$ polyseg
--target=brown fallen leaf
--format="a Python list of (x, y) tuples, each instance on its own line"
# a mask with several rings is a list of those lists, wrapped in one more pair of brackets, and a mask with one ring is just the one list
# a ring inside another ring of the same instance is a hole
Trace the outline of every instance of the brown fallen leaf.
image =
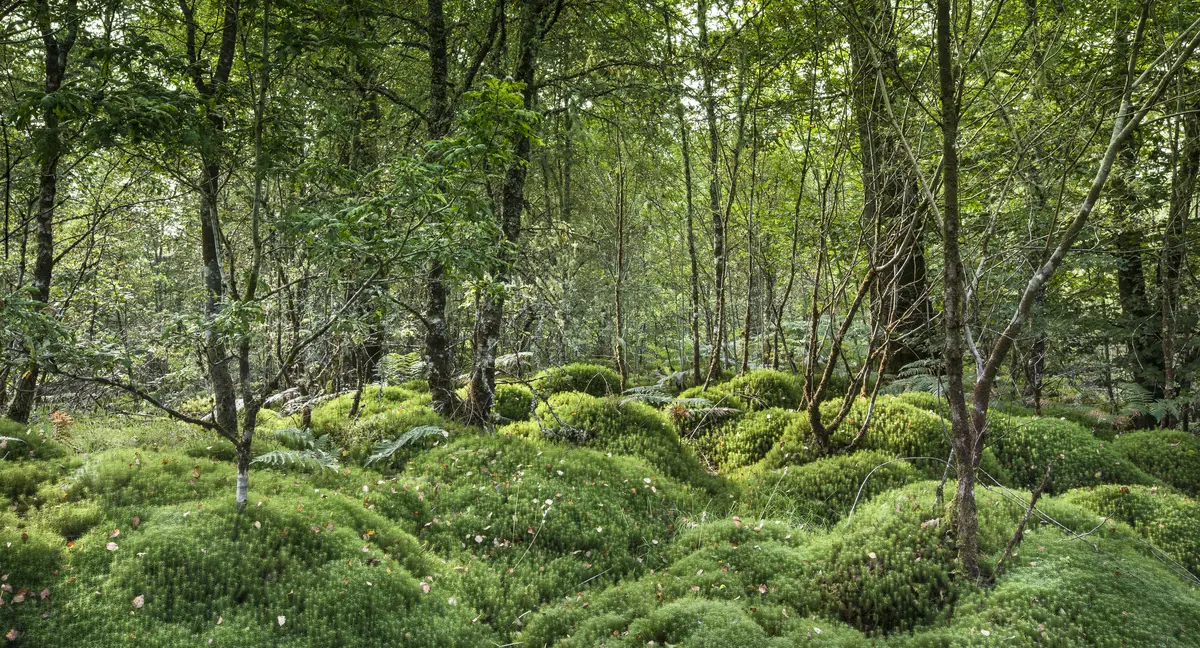
[(139, 516), (134, 516), (131, 521), (131, 527), (136, 530), (141, 524), (141, 520)]

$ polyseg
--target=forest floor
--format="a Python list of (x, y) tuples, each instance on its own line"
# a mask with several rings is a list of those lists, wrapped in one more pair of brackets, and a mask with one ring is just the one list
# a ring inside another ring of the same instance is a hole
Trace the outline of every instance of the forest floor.
[[(513, 421), (491, 433), (439, 421), (420, 383), (366, 389), (359, 415), (349, 418), (350, 396), (328, 400), (313, 411), (311, 436), (294, 429), (300, 417), (264, 412), (255, 452), (272, 458), (251, 471), (249, 507), (235, 510), (233, 448), (218, 438), (166, 420), (86, 416), (29, 427), (0, 421), (7, 456), (0, 464), (0, 493), (9, 504), (0, 513), (0, 633), (11, 646), (992, 646), (1200, 646), (1200, 504), (1200, 441), (1179, 431), (1116, 433), (1104, 419), (1064, 407), (1040, 418), (1013, 406), (995, 411), (996, 438), (983, 462), (987, 487), (978, 490), (985, 583), (975, 584), (959, 575), (939, 488), (946, 452), (939, 402), (928, 393), (883, 397), (873, 410), (864, 447), (856, 453), (815, 457), (791, 378), (764, 372), (681, 395), (647, 389), (624, 399), (577, 366), (555, 381), (544, 375), (539, 384), (551, 397), (530, 409), (526, 388), (511, 384), (498, 394), (497, 412)], [(1016, 551), (993, 581), (994, 569), (1050, 459), (1056, 459), (1052, 482)], [(362, 467), (380, 444), (414, 427), (433, 425), (444, 429)], [(340, 462), (336, 469), (288, 461), (309, 451), (316, 436)], [(850, 425), (863, 424), (863, 409), (856, 405)]]

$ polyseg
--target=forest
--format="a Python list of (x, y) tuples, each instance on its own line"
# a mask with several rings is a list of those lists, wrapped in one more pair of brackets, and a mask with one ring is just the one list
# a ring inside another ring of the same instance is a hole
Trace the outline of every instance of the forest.
[(333, 646), (592, 647), (995, 646), (1200, 647), (1200, 0), (0, 0), (0, 139), (4, 220), (0, 280), (0, 644), (17, 647)]

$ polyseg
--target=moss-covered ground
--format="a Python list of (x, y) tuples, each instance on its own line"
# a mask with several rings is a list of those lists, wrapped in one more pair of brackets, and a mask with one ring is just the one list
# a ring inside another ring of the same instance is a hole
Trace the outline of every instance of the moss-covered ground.
[[(984, 572), (989, 578), (1048, 459), (1057, 460), (1052, 486), (1002, 575), (980, 586), (958, 573), (945, 502), (937, 499), (947, 428), (935, 401), (923, 396), (884, 397), (871, 411), (857, 403), (840, 437), (867, 429), (860, 451), (828, 457), (815, 456), (794, 379), (782, 374), (752, 375), (663, 404), (613, 395), (611, 375), (587, 365), (539, 375), (532, 389), (508, 387), (495, 431), (451, 425), (434, 414), (420, 384), (368, 389), (356, 418), (345, 395), (316, 408), (311, 430), (339, 450), (340, 468), (254, 466), (247, 510), (234, 510), (232, 447), (179, 423), (78, 417), (70, 427), (0, 422), (0, 455), (0, 643), (13, 646), (627, 646), (752, 647), (835, 646), (1200, 646), (1200, 504), (1194, 502), (1200, 471), (1195, 439), (1166, 431), (1111, 435), (1066, 416), (1037, 417), (1012, 408), (999, 415), (983, 469), (997, 481), (978, 491)], [(446, 428), (365, 468), (375, 444), (427, 424)], [(298, 421), (265, 412), (255, 453), (285, 448), (276, 432)], [(679, 425), (717, 408), (718, 425)]]

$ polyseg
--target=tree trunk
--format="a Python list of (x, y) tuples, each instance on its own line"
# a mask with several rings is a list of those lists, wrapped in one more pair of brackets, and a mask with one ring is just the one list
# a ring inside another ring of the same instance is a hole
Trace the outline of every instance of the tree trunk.
[(945, 333), (944, 358), (947, 374), (947, 393), (950, 409), (952, 447), (955, 454), (957, 483), (953, 518), (961, 570), (973, 581), (979, 578), (978, 526), (975, 495), (976, 439), (967, 410), (963, 378), (965, 319), (965, 279), (960, 250), (957, 141), (959, 112), (956, 73), (952, 50), (951, 31), (951, 0), (936, 0), (936, 39), (941, 111), (942, 150), (944, 281), (944, 304), (943, 317)]
[[(886, 117), (880, 85), (899, 66), (897, 49), (891, 34), (892, 14), (891, 3), (880, 0), (862, 0), (862, 7), (857, 10), (865, 34), (853, 28), (849, 39), (851, 59), (854, 69), (851, 107), (856, 121), (862, 165), (863, 195), (863, 222), (877, 233), (871, 243), (871, 257), (877, 263), (894, 255), (900, 238), (886, 236), (890, 231), (903, 227), (920, 205), (915, 174), (905, 159), (896, 130)], [(881, 273), (872, 289), (870, 317), (892, 332), (887, 339), (887, 373), (896, 374), (906, 365), (922, 358), (917, 349), (931, 318), (924, 253), (919, 232), (910, 252), (889, 273)], [(873, 57), (870, 51), (872, 47), (878, 48)]]
[(622, 292), (623, 288), (625, 260), (626, 194), (626, 178), (621, 149), (620, 134), (618, 132), (618, 156), (616, 210), (616, 233), (617, 239), (614, 302), (614, 330), (613, 344), (615, 360), (619, 374), (621, 391), (626, 390), (628, 379), (628, 368), (626, 360), (624, 333), (623, 300)]
[(713, 61), (703, 57), (711, 56), (707, 24), (708, 7), (707, 0), (698, 0), (699, 46), (702, 62), (704, 101), (709, 140), (709, 207), (713, 230), (715, 318), (716, 330), (713, 341), (705, 386), (718, 379), (723, 369), (726, 323), (726, 298), (725, 294), (726, 270), (725, 223), (721, 205), (720, 174), (719, 158), (720, 150), (720, 135), (716, 113), (716, 103), (713, 84)]
[[(516, 134), (513, 159), (506, 171), (501, 192), (500, 214), (503, 236), (499, 261), (492, 278), (494, 289), (486, 292), (481, 298), (473, 338), (473, 366), (470, 380), (467, 413), (469, 423), (486, 426), (490, 421), (495, 389), (495, 363), (501, 330), (505, 300), (504, 287), (517, 260), (527, 167), (531, 148), (530, 137), (525, 134)], [(537, 53), (544, 35), (542, 19), (548, 0), (521, 0), (522, 12), (518, 43), (518, 54), (513, 78), (525, 85), (522, 91), (525, 110), (534, 110), (537, 89), (534, 82)]]
[[(453, 357), (447, 332), (447, 306), (450, 292), (445, 281), (445, 268), (441, 259), (432, 258), (426, 276), (427, 298), (425, 312), (424, 358), (429, 368), (429, 381), (433, 410), (444, 416), (453, 416), (459, 408), (459, 400), (454, 388)], [(430, 61), (430, 98), (428, 134), (431, 141), (447, 137), (450, 129), (447, 37), (444, 13), (443, 0), (428, 0), (427, 9)]]
[(693, 384), (697, 385), (702, 384), (704, 377), (701, 365), (701, 349), (699, 329), (700, 317), (699, 265), (695, 241), (690, 139), (682, 101), (676, 105), (676, 111), (679, 122), (683, 161), (686, 204), (686, 234), (690, 268), (690, 314), (689, 319), (692, 347), (692, 362)]
[[(51, 104), (43, 109), (37, 154), (40, 167), (36, 222), (36, 252), (33, 275), (33, 299), (48, 306), (54, 265), (54, 225), (58, 196), (58, 165), (62, 154), (61, 129), (59, 114)], [(35, 18), (42, 38), (44, 51), (44, 92), (47, 97), (61, 88), (66, 72), (69, 54), (75, 42), (78, 22), (78, 16), (68, 16), (65, 36), (59, 38), (46, 0), (41, 0), (35, 6)], [(40, 376), (40, 368), (34, 352), (14, 382), (14, 393), (7, 412), (8, 418), (20, 423), (28, 423), (34, 404)], [(32, 345), (36, 346), (39, 342), (33, 339)]]
[[(1176, 386), (1177, 347), (1176, 343), (1179, 287), (1187, 245), (1186, 236), (1200, 162), (1200, 113), (1195, 112), (1200, 108), (1198, 103), (1191, 112), (1179, 118), (1183, 123), (1184, 136), (1182, 146), (1176, 146), (1177, 156), (1172, 177), (1172, 190), (1167, 224), (1164, 230), (1159, 272), (1161, 301), (1161, 324), (1163, 383), (1163, 398), (1169, 400), (1175, 399), (1179, 392)], [(1168, 415), (1162, 423), (1164, 427), (1174, 427), (1174, 418)]]

